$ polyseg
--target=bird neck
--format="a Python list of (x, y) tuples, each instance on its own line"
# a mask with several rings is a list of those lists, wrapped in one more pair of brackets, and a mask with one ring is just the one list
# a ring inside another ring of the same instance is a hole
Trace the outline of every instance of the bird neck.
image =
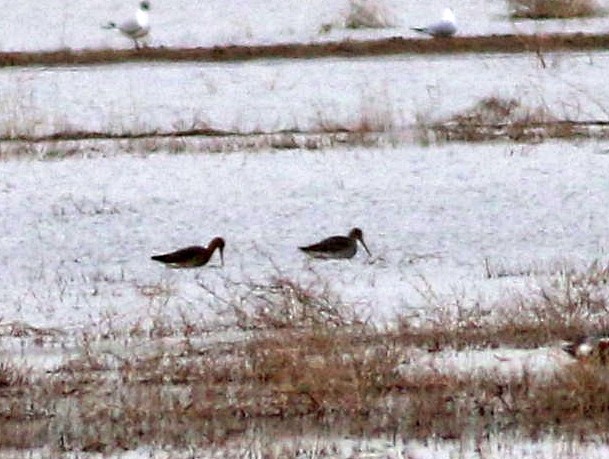
[(455, 18), (454, 14), (451, 9), (445, 9), (443, 12), (442, 17), (442, 21), (453, 23), (455, 23)]
[(147, 27), (149, 24), (149, 13), (141, 8), (137, 10), (136, 15), (136, 19), (138, 24), (142, 27)]

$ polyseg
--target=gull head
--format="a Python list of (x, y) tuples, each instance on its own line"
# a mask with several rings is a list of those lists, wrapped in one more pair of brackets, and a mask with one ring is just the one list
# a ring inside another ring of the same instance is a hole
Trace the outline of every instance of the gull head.
[(455, 16), (451, 8), (445, 8), (443, 11), (441, 18), (443, 22), (444, 21), (449, 22), (454, 24), (456, 21)]

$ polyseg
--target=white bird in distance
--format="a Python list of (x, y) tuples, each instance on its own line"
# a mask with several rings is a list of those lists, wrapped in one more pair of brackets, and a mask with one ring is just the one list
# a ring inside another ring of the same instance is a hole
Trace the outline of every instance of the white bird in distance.
[(449, 7), (444, 10), (440, 21), (429, 25), (425, 27), (413, 27), (412, 30), (429, 35), (433, 37), (452, 37), (457, 31), (455, 16), (453, 12)]
[(138, 10), (136, 11), (135, 18), (124, 22), (120, 24), (114, 22), (110, 22), (102, 28), (106, 29), (115, 29), (117, 30), (127, 37), (133, 40), (136, 49), (140, 48), (139, 40), (147, 36), (150, 30), (150, 22), (149, 17), (150, 3), (145, 0), (140, 2)]

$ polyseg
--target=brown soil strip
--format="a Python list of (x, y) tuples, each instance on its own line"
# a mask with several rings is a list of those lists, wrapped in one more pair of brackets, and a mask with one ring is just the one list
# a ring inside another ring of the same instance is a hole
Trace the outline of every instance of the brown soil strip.
[[(515, 123), (497, 124), (469, 124), (465, 126), (449, 122), (433, 124), (421, 127), (434, 132), (444, 141), (456, 140), (463, 141), (485, 141), (509, 138), (515, 140), (527, 140), (530, 136), (543, 134), (544, 138), (606, 138), (608, 134), (609, 121), (599, 120), (574, 121), (568, 120), (558, 120), (549, 122), (533, 122), (514, 126)], [(305, 136), (316, 135), (382, 134), (382, 132), (370, 131), (359, 131), (355, 129), (344, 128), (312, 130), (288, 129), (269, 132), (261, 131), (245, 132), (231, 131), (205, 127), (170, 131), (157, 130), (119, 133), (103, 131), (70, 130), (40, 135), (0, 135), (0, 142), (18, 142), (39, 143), (59, 141), (112, 140), (126, 140), (200, 137), (205, 138), (246, 138), (260, 136), (288, 136), (301, 135)]]
[(154, 48), (119, 50), (102, 49), (98, 50), (66, 50), (35, 52), (8, 52), (0, 53), (0, 67), (41, 65), (46, 66), (112, 64), (126, 62), (153, 61), (173, 61), (177, 62), (192, 61), (219, 62), (282, 58), (287, 59), (304, 59), (330, 57), (359, 57), (403, 54), (506, 53), (595, 50), (609, 49), (609, 34), (577, 34), (512, 35), (454, 37), (450, 39), (406, 38), (398, 37), (375, 40), (348, 41), (322, 43), (262, 45), (254, 46), (239, 45), (223, 47), (174, 49), (162, 47)]
[(119, 133), (99, 131), (76, 130), (62, 131), (37, 136), (33, 135), (12, 135), (4, 136), (0, 135), (0, 142), (27, 142), (36, 143), (53, 141), (102, 140), (122, 140), (135, 139), (158, 138), (206, 137), (235, 137), (264, 134), (262, 133), (256, 133), (246, 134), (209, 128), (193, 128), (193, 129), (170, 131), (162, 131), (156, 130), (136, 132), (127, 132)]

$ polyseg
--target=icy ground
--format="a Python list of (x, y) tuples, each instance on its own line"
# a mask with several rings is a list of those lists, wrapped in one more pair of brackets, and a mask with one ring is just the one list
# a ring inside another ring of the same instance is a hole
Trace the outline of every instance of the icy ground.
[(85, 130), (125, 134), (159, 130), (164, 132), (204, 127), (242, 133), (257, 131), (272, 132), (288, 129), (305, 131), (344, 128), (355, 129), (366, 121), (378, 130), (398, 130), (421, 123), (428, 123), (462, 113), (486, 98), (517, 101), (527, 110), (545, 109), (549, 118), (586, 121), (604, 119), (609, 110), (609, 98), (605, 89), (605, 78), (609, 70), (609, 52), (548, 54), (544, 56), (545, 67), (534, 54), (507, 55), (403, 56), (386, 58), (259, 61), (244, 63), (133, 64), (68, 68), (37, 68), (5, 69), (0, 75), (4, 109), (0, 114), (0, 134), (33, 136), (64, 131)]
[[(607, 31), (606, 18), (601, 16), (581, 20), (513, 21), (509, 19), (507, 1), (468, 0), (452, 3), (440, 0), (421, 2), (417, 0), (380, 0), (371, 2), (381, 5), (390, 24), (389, 28), (352, 30), (344, 29), (345, 19), (349, 12), (349, 0), (155, 0), (151, 0), (151, 19), (152, 30), (149, 42), (152, 46), (188, 47), (236, 44), (259, 44), (283, 42), (311, 42), (325, 40), (368, 39), (397, 36), (411, 37), (418, 36), (409, 27), (426, 25), (438, 19), (444, 7), (451, 4), (456, 14), (460, 35), (483, 35), (516, 33), (573, 32), (600, 33)], [(83, 2), (76, 0), (49, 0), (44, 2), (24, 0), (18, 2), (3, 0), (0, 4), (3, 13), (0, 17), (0, 51), (100, 48), (127, 48), (132, 46), (132, 42), (113, 31), (102, 30), (101, 26), (111, 20), (118, 22), (131, 18), (139, 0), (94, 0)], [(598, 0), (599, 7), (607, 9), (607, 0)]]
[[(328, 283), (343, 299), (352, 302), (375, 318), (388, 318), (399, 311), (421, 316), (435, 303), (461, 301), (488, 307), (518, 291), (529, 292), (541, 282), (535, 275), (486, 280), (484, 260), (509, 272), (531, 271), (545, 275), (564, 267), (582, 267), (607, 256), (609, 218), (603, 208), (609, 197), (607, 144), (550, 142), (537, 145), (479, 145), (457, 144), (430, 147), (402, 146), (391, 148), (269, 152), (204, 155), (152, 155), (53, 161), (10, 160), (0, 163), (0, 193), (4, 205), (0, 218), (1, 263), (0, 296), (3, 321), (22, 321), (40, 327), (80, 327), (107, 321), (115, 325), (131, 323), (158, 311), (147, 292), (162, 285), (171, 292), (162, 312), (204, 316), (213, 302), (206, 289), (231, 298), (231, 285), (266, 281), (276, 274), (308, 283)], [(360, 226), (374, 257), (368, 261), (363, 250), (351, 261), (322, 263), (308, 260), (296, 247), (333, 234), (346, 234), (352, 226)], [(150, 255), (192, 244), (205, 244), (218, 234), (227, 240), (225, 269), (219, 269), (217, 260), (199, 270), (171, 270), (149, 259)]]
[[(3, 336), (18, 323), (65, 335), (40, 347), (20, 338), (2, 338), (0, 358), (39, 371), (51, 370), (80, 351), (71, 337), (86, 329), (101, 333), (161, 318), (194, 320), (213, 316), (218, 302), (236, 300), (243, 286), (281, 276), (313, 286), (325, 284), (373, 320), (384, 321), (399, 313), (424, 320), (435, 306), (446, 304), (500, 310), (520, 294), (529, 295), (565, 268), (584, 268), (597, 259), (606, 263), (608, 242), (609, 144), (598, 141), (479, 145), (452, 144), (427, 148), (399, 142), (395, 147), (243, 152), (228, 154), (172, 154), (165, 152), (45, 161), (25, 158), (0, 161), (0, 332)], [(537, 56), (440, 56), (209, 65), (129, 65), (71, 69), (9, 69), (0, 74), (4, 109), (0, 117), (0, 132), (40, 134), (69, 129), (106, 129), (117, 132), (204, 126), (238, 131), (318, 128), (325, 123), (351, 127), (370, 115), (397, 130), (418, 120), (457, 113), (485, 97), (515, 98), (531, 107), (542, 106), (565, 119), (605, 119), (609, 103), (606, 99), (607, 52), (546, 55), (544, 67)], [(408, 28), (433, 21), (445, 5), (444, 1), (387, 0), (395, 24), (389, 29), (352, 31), (342, 28), (348, 1), (152, 1), (152, 46), (202, 46), (415, 36)], [(56, 0), (35, 3), (28, 0), (3, 4), (0, 20), (0, 50), (131, 47), (127, 39), (100, 29), (100, 24), (130, 16), (137, 2)], [(498, 436), (474, 445), (431, 438), (426, 442), (352, 438), (285, 439), (301, 457), (320, 457), (320, 447), (334, 444), (335, 458), (599, 458), (607, 456), (607, 446), (546, 437), (536, 440)], [(416, 356), (420, 366), (403, 366), (397, 370), (518, 372), (526, 369), (542, 373), (571, 361), (551, 343), (547, 348), (447, 351)], [(508, 21), (505, 2), (469, 0), (453, 5), (462, 35), (564, 31), (605, 32), (606, 17), (572, 21)], [(150, 255), (190, 244), (205, 244), (216, 234), (227, 239), (226, 266), (220, 269), (216, 260), (199, 270), (172, 271), (150, 260)], [(362, 251), (350, 262), (310, 262), (296, 247), (333, 234), (342, 234), (359, 225), (374, 256), (369, 261)], [(161, 451), (153, 447), (125, 453), (124, 458), (226, 457), (227, 451)], [(258, 457), (273, 440), (262, 435), (235, 446), (237, 453)], [(509, 275), (500, 279), (486, 279), (485, 260)], [(157, 343), (126, 347), (113, 342), (119, 352), (135, 352)], [(52, 457), (53, 451), (25, 451), (24, 457)], [(2, 450), (0, 457), (16, 457), (18, 452)]]
[[(605, 444), (593, 442), (585, 443), (560, 441), (562, 439), (549, 436), (534, 440), (508, 435), (502, 435), (489, 441), (484, 440), (463, 442), (439, 440), (421, 441), (409, 439), (397, 439), (397, 443), (390, 439), (328, 438), (302, 437), (270, 440), (262, 437), (247, 438), (224, 447), (206, 450), (166, 451), (152, 447), (108, 455), (81, 453), (65, 454), (61, 456), (70, 459), (82, 458), (93, 459), (110, 457), (124, 459), (219, 459), (247, 457), (252, 458), (273, 457), (301, 459), (321, 458), (328, 459), (475, 459), (484, 458), (519, 459), (605, 459), (609, 453), (609, 448)], [(50, 457), (54, 454), (45, 448), (24, 454), (17, 451), (0, 452), (0, 459), (18, 458), (39, 459)]]

